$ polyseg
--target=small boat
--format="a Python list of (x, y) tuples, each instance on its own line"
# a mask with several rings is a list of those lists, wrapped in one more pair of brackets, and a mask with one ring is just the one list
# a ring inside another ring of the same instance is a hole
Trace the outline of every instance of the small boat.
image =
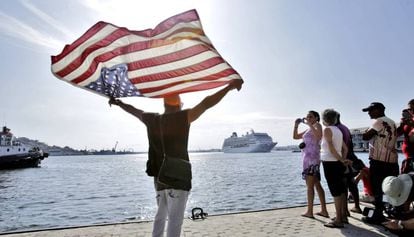
[(273, 142), (272, 138), (266, 133), (257, 133), (252, 130), (248, 134), (239, 137), (235, 131), (230, 137), (225, 139), (221, 150), (225, 153), (250, 153), (269, 152), (276, 146), (277, 142)]
[(31, 167), (38, 167), (41, 162), (44, 158), (48, 157), (48, 153), (44, 152), (37, 147), (30, 147), (22, 143), (17, 140), (6, 126), (2, 126), (4, 127), (0, 133), (0, 169), (11, 169)]

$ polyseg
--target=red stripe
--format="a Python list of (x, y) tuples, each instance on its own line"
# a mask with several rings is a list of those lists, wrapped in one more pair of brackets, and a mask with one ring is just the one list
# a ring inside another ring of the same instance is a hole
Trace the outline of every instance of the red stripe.
[[(95, 51), (106, 47), (112, 43), (116, 40), (129, 34), (129, 33), (121, 29), (118, 29), (108, 36), (100, 41), (92, 45), (87, 48), (74, 60), (64, 68), (62, 70), (55, 72), (55, 74), (61, 77), (65, 77), (73, 71), (77, 69), (85, 60), (89, 55)], [(111, 52), (107, 53), (111, 55)], [(90, 70), (95, 70), (93, 69), (87, 69)]]
[(131, 71), (144, 68), (156, 66), (182, 60), (196, 55), (210, 50), (207, 46), (203, 45), (195, 45), (176, 52), (148, 59), (136, 61), (128, 64), (128, 70)]
[(208, 75), (204, 77), (196, 78), (190, 80), (186, 80), (163, 85), (161, 86), (142, 89), (138, 91), (142, 94), (152, 93), (158, 91), (171, 87), (178, 85), (187, 83), (190, 82), (202, 81), (206, 82), (200, 85), (202, 85), (206, 83), (209, 83), (213, 81), (217, 80), (221, 78), (227, 77), (231, 75), (237, 74), (237, 72), (233, 69), (231, 67), (220, 72)]
[(157, 81), (181, 76), (201, 71), (219, 64), (224, 62), (224, 60), (220, 57), (213, 57), (202, 62), (186, 67), (168, 71), (158, 73), (134, 78), (130, 78), (131, 83), (136, 84), (144, 82)]
[[(88, 71), (95, 71), (96, 69), (97, 63), (94, 61), (101, 62), (105, 62), (110, 60), (110, 59), (120, 55), (133, 52), (147, 49), (152, 48), (164, 46), (169, 44), (173, 44), (182, 39), (187, 39), (179, 37), (163, 40), (173, 35), (184, 32), (192, 32), (196, 34), (205, 34), (200, 30), (196, 30), (192, 28), (182, 28), (173, 32), (169, 35), (161, 39), (156, 39), (145, 41), (143, 41), (123, 46), (112, 50), (95, 57), (91, 62), (95, 62), (89, 66)], [(55, 74), (61, 77), (65, 77), (73, 71), (77, 69), (85, 60), (87, 57), (95, 51), (106, 47), (118, 39), (130, 34), (131, 33), (123, 29), (118, 29), (112, 34), (85, 49), (78, 58), (73, 61), (64, 68), (59, 71), (55, 72)], [(198, 38), (191, 37), (192, 40), (198, 40)], [(78, 79), (81, 81), (85, 80), (86, 78), (82, 79)], [(78, 80), (77, 77), (73, 80)]]
[(207, 82), (202, 84), (189, 87), (179, 90), (165, 94), (157, 95), (158, 96), (153, 96), (150, 98), (159, 98), (166, 97), (172, 95), (184, 93), (197, 91), (210, 89), (225, 85), (229, 83), (234, 80), (231, 80), (227, 81), (217, 81)]
[[(156, 40), (151, 41), (147, 41), (144, 43), (139, 43), (133, 44), (123, 47), (118, 48), (110, 52), (100, 55), (96, 57), (91, 61), (88, 69), (82, 74), (78, 77), (72, 80), (71, 82), (77, 84), (85, 80), (94, 74), (97, 69), (99, 63), (110, 61), (113, 58), (124, 54), (142, 50), (151, 48), (155, 45), (158, 47), (170, 44), (174, 44), (174, 42), (170, 41)], [(139, 65), (135, 65), (135, 62), (131, 64), (131, 69), (128, 64), (128, 71), (139, 68)], [(183, 54), (184, 58), (191, 56), (191, 46), (188, 52)], [(56, 74), (63, 78), (61, 71)], [(157, 57), (162, 60), (163, 56)], [(197, 51), (203, 52), (199, 48)], [(192, 55), (197, 55), (194, 51)], [(180, 58), (176, 58), (175, 60), (180, 60)], [(141, 61), (145, 63), (146, 59)], [(148, 62), (152, 61), (148, 58)], [(177, 56), (181, 55), (178, 52)], [(166, 58), (170, 57), (168, 54)], [(173, 59), (166, 59), (171, 61)], [(74, 64), (70, 64), (71, 67)], [(158, 64), (162, 64), (161, 62)], [(176, 51), (179, 52), (181, 51)]]
[(139, 31), (130, 31), (133, 33), (140, 36), (149, 37), (153, 37), (162, 33), (170, 29), (179, 23), (187, 23), (195, 21), (199, 21), (199, 17), (196, 11), (196, 10), (193, 9), (186, 12), (181, 13), (171, 17), (158, 24), (154, 29), (150, 29)]
[(70, 45), (66, 45), (61, 54), (51, 57), (52, 61), (52, 64), (54, 64), (69, 54), (83, 43), (89, 39), (107, 25), (111, 25), (115, 27), (132, 33), (140, 36), (149, 37), (153, 37), (164, 32), (168, 30), (177, 24), (182, 22), (185, 23), (194, 21), (198, 21), (199, 19), (197, 12), (194, 9), (171, 17), (167, 19), (159, 24), (153, 29), (149, 29), (141, 31), (131, 31), (124, 27), (119, 27), (115, 25), (105, 22), (101, 21), (97, 23), (93, 26), (83, 35), (80, 38)]
[(66, 45), (60, 54), (55, 56), (51, 56), (52, 65), (56, 63), (73, 51), (74, 49), (78, 47), (83, 43), (88, 40), (94, 35), (105, 27), (108, 23), (100, 21), (93, 26), (85, 33), (78, 39), (75, 42), (70, 45)]

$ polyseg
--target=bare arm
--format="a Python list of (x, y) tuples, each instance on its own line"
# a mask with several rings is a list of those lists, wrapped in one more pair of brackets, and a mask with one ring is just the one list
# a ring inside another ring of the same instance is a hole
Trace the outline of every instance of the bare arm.
[(131, 105), (123, 103), (121, 100), (111, 97), (109, 101), (108, 102), (110, 106), (112, 105), (116, 105), (123, 109), (125, 111), (131, 114), (136, 117), (142, 121), (142, 119), (143, 111), (134, 107)]
[(234, 89), (240, 90), (242, 86), (243, 82), (242, 80), (233, 80), (229, 85), (212, 95), (208, 96), (204, 99), (198, 104), (196, 106), (189, 110), (188, 117), (189, 124), (199, 118), (201, 114), (202, 114), (208, 109), (212, 107), (222, 100), (222, 98), (230, 91)]
[[(412, 219), (405, 220), (401, 220), (401, 222), (400, 222), (404, 229), (410, 230), (414, 230), (414, 218), (410, 218)], [(387, 228), (396, 230), (401, 228), (398, 225), (398, 220), (391, 220), (382, 224)]]
[(303, 135), (306, 131), (299, 133), (298, 131), (298, 127), (301, 122), (301, 120), (300, 119), (296, 119), (295, 122), (293, 132), (293, 139), (302, 139), (303, 137)]
[(362, 139), (366, 141), (367, 140), (369, 140), (376, 135), (377, 135), (377, 131), (375, 129), (371, 128), (369, 130), (365, 131), (366, 132), (362, 134)]
[(307, 131), (305, 130), (304, 132), (298, 133), (298, 128), (295, 124), (293, 132), (293, 139), (301, 139), (303, 138), (303, 134)]

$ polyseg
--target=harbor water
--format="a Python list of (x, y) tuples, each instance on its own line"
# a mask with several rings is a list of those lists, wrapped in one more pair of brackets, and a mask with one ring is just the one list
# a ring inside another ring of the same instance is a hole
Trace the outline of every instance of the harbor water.
[[(34, 168), (0, 171), (0, 232), (18, 231), (120, 222), (143, 220), (150, 220), (154, 217), (156, 209), (155, 196), (152, 178), (147, 176), (145, 172), (147, 154), (134, 154), (132, 155), (71, 156), (53, 156), (44, 160), (40, 168)], [(202, 207), (209, 215), (306, 205), (306, 186), (301, 177), (302, 165), (301, 153), (294, 153), (290, 151), (274, 151), (269, 153), (234, 154), (217, 152), (190, 153), (193, 171), (193, 186), (186, 209), (186, 216), (190, 216), (192, 207)], [(332, 201), (323, 176), (322, 181), (328, 201)], [(367, 153), (356, 153), (367, 164)], [(315, 204), (320, 201), (316, 197)]]

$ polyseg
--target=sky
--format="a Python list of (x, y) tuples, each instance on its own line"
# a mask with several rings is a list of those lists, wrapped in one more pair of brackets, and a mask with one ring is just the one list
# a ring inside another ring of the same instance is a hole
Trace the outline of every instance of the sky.
[[(191, 124), (189, 150), (221, 148), (223, 140), (234, 132), (244, 134), (252, 129), (257, 132), (266, 132), (281, 146), (301, 143), (291, 138), (295, 118), (306, 116), (308, 110), (321, 112), (325, 109), (332, 108), (340, 112), (342, 122), (350, 128), (368, 127), (371, 123), (370, 117), (360, 110), (377, 100), (386, 106), (386, 115), (398, 122), (401, 116), (401, 111), (414, 96), (414, 1), (408, 0), (312, 0), (153, 0), (149, 1), (135, 0), (0, 0), (0, 48), (2, 75), (0, 79), (0, 93), (2, 100), (0, 107), (0, 124), (10, 127), (15, 136), (36, 139), (49, 145), (68, 146), (77, 149), (111, 149), (118, 142), (117, 150), (147, 151), (148, 144), (145, 127), (140, 121), (116, 107), (109, 107), (106, 98), (73, 86), (54, 77), (50, 69), (50, 56), (59, 54), (65, 45), (73, 42), (98, 21), (105, 21), (134, 30), (153, 28), (164, 19), (191, 9), (197, 9), (205, 32), (221, 55), (239, 72), (245, 82), (241, 91), (230, 91), (219, 104), (205, 112), (198, 120)], [(147, 112), (163, 112), (162, 99), (135, 97), (123, 100)], [(189, 93), (182, 95), (185, 108), (191, 108), (218, 89)], [(302, 124), (300, 130), (306, 129)]]

